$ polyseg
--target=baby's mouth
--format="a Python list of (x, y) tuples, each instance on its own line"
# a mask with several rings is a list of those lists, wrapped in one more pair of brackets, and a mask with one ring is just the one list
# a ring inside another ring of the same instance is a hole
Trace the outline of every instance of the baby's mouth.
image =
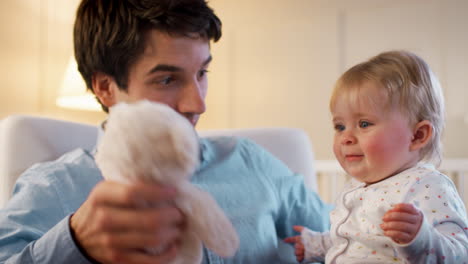
[(363, 159), (364, 157), (364, 155), (360, 154), (348, 154), (346, 155), (345, 156), (345, 160), (348, 161), (359, 161)]

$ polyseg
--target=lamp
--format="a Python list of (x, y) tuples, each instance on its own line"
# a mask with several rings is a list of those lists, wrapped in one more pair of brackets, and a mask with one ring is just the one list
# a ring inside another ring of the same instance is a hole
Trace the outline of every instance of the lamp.
[(56, 101), (56, 105), (60, 107), (71, 109), (83, 110), (92, 111), (103, 111), (100, 105), (96, 100), (94, 95), (86, 89), (86, 86), (82, 78), (77, 69), (77, 64), (73, 56), (71, 56), (67, 65), (66, 71)]

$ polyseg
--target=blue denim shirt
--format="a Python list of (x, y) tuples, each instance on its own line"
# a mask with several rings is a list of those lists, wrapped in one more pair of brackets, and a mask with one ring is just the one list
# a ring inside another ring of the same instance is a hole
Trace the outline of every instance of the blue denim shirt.
[[(211, 139), (201, 139), (201, 165), (192, 177), (192, 183), (210, 193), (231, 220), (240, 237), (240, 247), (234, 258), (222, 259), (205, 248), (203, 264), (230, 263), (256, 264), (261, 263), (296, 263), (292, 246), (284, 244), (281, 239), (293, 234), (292, 225), (303, 225), (317, 231), (323, 231), (329, 228), (329, 206), (323, 203), (316, 194), (305, 188), (302, 176), (293, 173), (285, 165), (270, 154), (249, 140), (226, 137)], [(70, 234), (69, 221), (70, 216), (85, 200), (94, 186), (103, 179), (91, 153), (81, 149), (77, 149), (52, 162), (35, 165), (20, 176), (15, 186), (13, 196), (5, 208), (0, 210), (0, 263), (42, 264), (79, 263), (92, 263), (79, 251)]]

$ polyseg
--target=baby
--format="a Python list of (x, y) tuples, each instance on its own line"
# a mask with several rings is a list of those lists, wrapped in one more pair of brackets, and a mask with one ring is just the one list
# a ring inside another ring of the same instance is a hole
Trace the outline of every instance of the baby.
[[(235, 230), (228, 218), (210, 194), (198, 188), (189, 181), (199, 162), (199, 152), (198, 137), (192, 125), (184, 118), (166, 105), (147, 101), (142, 101), (132, 104), (121, 103), (111, 108), (105, 131), (98, 146), (96, 157), (96, 162), (105, 179), (127, 183), (140, 182), (162, 184), (175, 187), (178, 191), (178, 196), (175, 203), (187, 218), (187, 226), (184, 232), (179, 248), (179, 254), (170, 264), (190, 264), (201, 263), (203, 255), (202, 243), (221, 257), (229, 257), (234, 255), (239, 245), (239, 239)], [(148, 254), (157, 254), (166, 248), (146, 248)], [(145, 204), (141, 206), (161, 206), (157, 204)]]
[(331, 213), (331, 230), (325, 233), (318, 233), (299, 226), (292, 227), (301, 235), (287, 238), (286, 242), (295, 244), (295, 253), (298, 261), (323, 261), (332, 263), (468, 263), (468, 222), (465, 208), (452, 181), (433, 167), (441, 162), (441, 135), (444, 125), (444, 100), (441, 88), (436, 78), (426, 63), (416, 55), (406, 51), (393, 51), (383, 53), (351, 68), (342, 75), (337, 82), (331, 98), (330, 105), (335, 132), (333, 151), (342, 168), (352, 177), (338, 198), (336, 207)]

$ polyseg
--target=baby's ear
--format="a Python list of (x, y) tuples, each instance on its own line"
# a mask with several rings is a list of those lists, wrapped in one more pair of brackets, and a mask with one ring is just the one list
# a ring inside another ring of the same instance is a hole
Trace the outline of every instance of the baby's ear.
[(418, 122), (414, 127), (413, 132), (413, 136), (411, 141), (410, 150), (414, 151), (415, 150), (419, 150), (426, 146), (430, 141), (432, 137), (433, 131), (433, 127), (430, 121), (426, 120), (425, 120)]

